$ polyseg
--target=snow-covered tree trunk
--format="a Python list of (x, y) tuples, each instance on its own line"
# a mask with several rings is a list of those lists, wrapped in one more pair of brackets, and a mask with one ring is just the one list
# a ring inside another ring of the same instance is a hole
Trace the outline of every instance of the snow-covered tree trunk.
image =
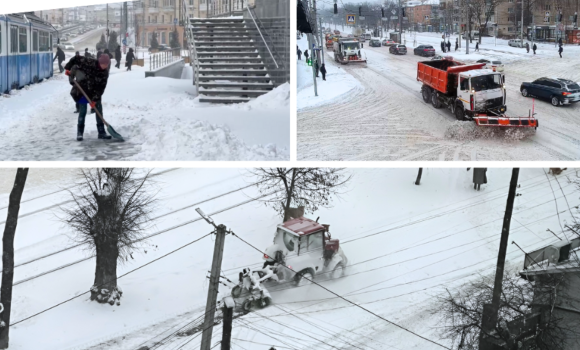
[(14, 240), (17, 225), (21, 199), (25, 184), (28, 172), (28, 168), (18, 168), (13, 188), (10, 194), (8, 210), (3, 237), (2, 274), (0, 301), (3, 307), (3, 311), (0, 315), (0, 349), (7, 349), (9, 345), (9, 331), (13, 283), (14, 269)]
[(115, 234), (110, 237), (102, 233), (100, 237), (95, 239), (96, 255), (96, 266), (94, 283), (91, 289), (91, 300), (95, 300), (101, 303), (108, 303), (112, 305), (116, 303), (119, 305), (122, 293), (117, 285), (117, 263), (119, 256), (119, 251), (117, 239), (115, 239)]

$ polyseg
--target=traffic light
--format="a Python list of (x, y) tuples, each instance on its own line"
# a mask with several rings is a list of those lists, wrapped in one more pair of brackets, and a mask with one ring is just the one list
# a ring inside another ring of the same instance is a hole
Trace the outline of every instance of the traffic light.
[(336, 3), (334, 3), (334, 13), (335, 15), (338, 14), (338, 8)]
[(384, 12), (384, 8), (381, 8), (381, 17), (384, 18), (385, 16)]
[(362, 6), (359, 6), (359, 16), (362, 16)]

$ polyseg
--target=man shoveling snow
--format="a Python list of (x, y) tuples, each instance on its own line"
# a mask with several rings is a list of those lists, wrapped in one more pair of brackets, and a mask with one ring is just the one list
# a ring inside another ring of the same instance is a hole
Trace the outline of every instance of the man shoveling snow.
[[(110, 56), (105, 54), (100, 56), (98, 60), (92, 58), (80, 57), (74, 57), (65, 65), (66, 73), (69, 77), (69, 81), (73, 87), (70, 94), (79, 105), (79, 113), (77, 129), (77, 140), (82, 142), (85, 124), (85, 119), (87, 112), (87, 104), (90, 104), (92, 109), (96, 108), (101, 114), (103, 113), (101, 99), (106, 87), (109, 75), (108, 68), (110, 64)], [(96, 118), (98, 134), (98, 139), (111, 139), (111, 136), (106, 134), (103, 122), (97, 114)], [(87, 99), (75, 84), (75, 80), (85, 93), (90, 97), (90, 101)]]

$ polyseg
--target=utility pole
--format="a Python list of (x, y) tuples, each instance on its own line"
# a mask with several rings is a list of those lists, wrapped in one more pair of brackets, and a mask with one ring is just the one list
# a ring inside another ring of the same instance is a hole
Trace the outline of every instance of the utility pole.
[(471, 4), (470, 2), (468, 3), (466, 27), (467, 31), (466, 39), (466, 54), (469, 54), (469, 41), (471, 34), (471, 29), (470, 25), (471, 19), (470, 21), (471, 11)]
[(399, 44), (403, 44), (402, 37), (402, 23), (403, 11), (402, 7), (401, 0), (399, 0), (399, 19)]
[(212, 218), (206, 215), (198, 207), (196, 210), (205, 220), (216, 228), (216, 234), (210, 279), (208, 290), (208, 296), (206, 306), (205, 316), (200, 350), (210, 350), (211, 346), (211, 342), (214, 324), (215, 311), (219, 286), (225, 240), (226, 230), (226, 226), (220, 224), (216, 226)]
[(233, 322), (233, 310), (235, 303), (232, 297), (230, 296), (223, 299), (224, 305), (222, 309), (223, 315), (223, 326), (221, 346), (221, 350), (230, 350), (231, 346), (232, 320)]
[(324, 49), (325, 43), (323, 39), (322, 24), (322, 19), (320, 19), (320, 27), (319, 25), (320, 39), (321, 44), (320, 47), (321, 59), (321, 63), (323, 64), (325, 63), (324, 56)]
[(512, 173), (506, 207), (501, 235), (494, 285), (493, 295), (491, 304), (485, 304), (482, 317), (482, 331), (480, 335), (480, 340), (479, 349), (484, 350), (489, 349), (485, 337), (485, 333), (488, 333), (494, 329), (497, 323), (500, 302), (502, 290), (502, 286), (505, 262), (508, 243), (510, 226), (514, 202), (516, 195), (516, 190), (518, 182), (519, 168), (513, 168)]
[(521, 34), (522, 46), (523, 48), (524, 40), (523, 34), (524, 24), (524, 0), (521, 0), (521, 8), (522, 6), (521, 13)]

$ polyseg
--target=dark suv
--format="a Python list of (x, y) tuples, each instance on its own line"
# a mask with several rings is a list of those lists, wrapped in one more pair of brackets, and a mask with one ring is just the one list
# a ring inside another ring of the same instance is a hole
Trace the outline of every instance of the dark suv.
[(430, 45), (419, 45), (418, 47), (414, 48), (414, 54), (426, 57), (429, 56), (434, 56), (435, 54), (435, 49)]
[(520, 91), (524, 97), (533, 96), (542, 99), (550, 100), (553, 106), (557, 106), (565, 104), (580, 102), (580, 88), (579, 84), (570, 80), (558, 78), (550, 78), (542, 77), (530, 83), (526, 82), (521, 83)]
[(392, 54), (403, 54), (403, 55), (407, 53), (407, 49), (405, 45), (401, 45), (397, 44), (389, 47), (389, 52)]

